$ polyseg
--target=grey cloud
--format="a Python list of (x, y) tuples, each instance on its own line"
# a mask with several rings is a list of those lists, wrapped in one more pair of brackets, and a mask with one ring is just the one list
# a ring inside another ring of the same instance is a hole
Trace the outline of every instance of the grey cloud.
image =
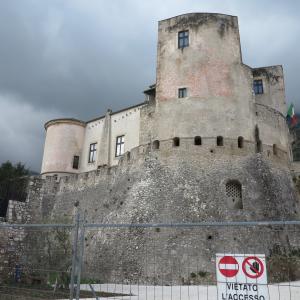
[[(260, 66), (276, 64), (283, 64), (286, 78), (286, 91), (288, 101), (293, 101), (300, 111), (300, 101), (297, 88), (299, 84), (298, 72), (300, 68), (299, 41), (300, 25), (299, 21), (300, 5), (299, 1), (280, 1), (262, 0), (244, 1), (236, 0), (218, 1), (168, 0), (164, 1), (156, 0), (150, 1), (128, 0), (121, 1), (83, 0), (64, 1), (60, 0), (0, 0), (0, 95), (14, 95), (14, 101), (9, 101), (7, 97), (0, 97), (0, 111), (15, 109), (16, 116), (21, 116), (25, 107), (30, 108), (35, 122), (25, 119), (18, 120), (19, 126), (6, 127), (1, 124), (0, 131), (1, 147), (0, 162), (7, 159), (22, 160), (38, 170), (42, 154), (43, 134), (43, 122), (49, 117), (75, 117), (86, 120), (102, 114), (109, 108), (115, 110), (143, 101), (142, 89), (155, 81), (157, 26), (158, 20), (189, 12), (217, 12), (239, 16), (240, 30), (244, 62), (252, 66)], [(26, 136), (40, 145), (38, 149), (32, 145), (21, 151), (17, 150), (17, 141), (19, 137), (26, 140)], [(15, 130), (13, 135), (7, 135), (11, 130)]]

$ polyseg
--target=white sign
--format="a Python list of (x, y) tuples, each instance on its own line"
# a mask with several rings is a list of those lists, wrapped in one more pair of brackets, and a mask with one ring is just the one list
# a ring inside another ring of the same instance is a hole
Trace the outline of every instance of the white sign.
[(218, 300), (269, 300), (269, 296), (267, 282), (267, 278), (265, 256), (264, 254), (216, 254), (216, 270), (217, 278)]

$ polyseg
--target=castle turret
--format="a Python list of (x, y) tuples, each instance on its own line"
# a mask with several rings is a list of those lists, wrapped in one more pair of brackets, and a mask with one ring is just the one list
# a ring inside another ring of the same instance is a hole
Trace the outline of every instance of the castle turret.
[(44, 175), (60, 175), (78, 173), (81, 152), (84, 138), (85, 126), (85, 122), (74, 119), (56, 119), (49, 121), (45, 124), (46, 134), (42, 167), (41, 174)]

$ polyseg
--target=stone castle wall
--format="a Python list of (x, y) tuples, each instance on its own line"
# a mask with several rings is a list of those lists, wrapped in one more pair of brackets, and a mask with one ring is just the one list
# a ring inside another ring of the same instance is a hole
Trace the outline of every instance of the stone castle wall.
[[(46, 179), (34, 178), (30, 184), (27, 211), (31, 217), (31, 222), (41, 222), (46, 219), (73, 218), (77, 209), (85, 213), (87, 223), (172, 223), (214, 221), (292, 220), (299, 218), (299, 205), (289, 170), (286, 166), (285, 157), (282, 161), (277, 156), (273, 159), (266, 153), (254, 154), (254, 144), (246, 141), (243, 149), (238, 149), (236, 140), (224, 139), (224, 146), (215, 146), (215, 138), (203, 140), (201, 146), (194, 145), (192, 138), (180, 139), (180, 147), (173, 147), (172, 140), (161, 141), (159, 149), (155, 149), (150, 145), (141, 146), (126, 154), (117, 167), (103, 167), (96, 171), (63, 177), (58, 182), (52, 177)], [(257, 228), (231, 228), (165, 229), (108, 229), (86, 230), (83, 276), (87, 278), (96, 278), (109, 281), (138, 280), (142, 282), (152, 282), (163, 279), (165, 283), (175, 282), (188, 282), (190, 274), (196, 272), (196, 267), (214, 277), (214, 257), (216, 252), (230, 251), (246, 253), (258, 252), (270, 254), (275, 244), (285, 247), (292, 247), (297, 244), (295, 237), (284, 231), (276, 232), (269, 228), (262, 232)], [(239, 181), (242, 186), (242, 208), (236, 208), (226, 193), (226, 183), (230, 180)], [(156, 256), (156, 269), (144, 258), (148, 255), (152, 261)], [(163, 274), (164, 278), (157, 278), (156, 274)], [(191, 266), (186, 270), (187, 263)]]

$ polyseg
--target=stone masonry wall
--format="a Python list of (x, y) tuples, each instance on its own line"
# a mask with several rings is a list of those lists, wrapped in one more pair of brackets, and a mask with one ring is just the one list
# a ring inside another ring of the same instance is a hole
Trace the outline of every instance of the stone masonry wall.
[[(130, 153), (126, 154), (117, 167), (104, 167), (92, 172), (61, 178), (58, 183), (51, 179), (46, 180), (34, 179), (31, 186), (31, 194), (28, 206), (34, 222), (42, 220), (45, 216), (54, 218), (74, 216), (76, 210), (85, 211), (87, 223), (172, 223), (212, 221), (290, 220), (299, 219), (299, 205), (288, 168), (277, 158), (273, 160), (262, 154), (254, 154), (254, 144), (245, 142), (244, 149), (237, 149), (236, 141), (224, 140), (224, 146), (218, 147), (208, 139), (200, 146), (193, 145), (193, 139), (181, 139), (180, 147), (172, 147), (172, 140), (162, 141), (158, 150), (154, 150), (150, 145), (136, 148)], [(150, 229), (119, 229), (107, 228), (86, 230), (83, 276), (108, 281), (120, 281), (161, 282), (190, 282), (190, 275), (200, 270), (207, 273), (208, 278), (214, 278), (214, 253), (230, 251), (246, 253), (259, 252), (269, 254), (276, 245), (284, 248), (297, 246), (297, 239), (288, 233), (268, 228), (262, 232), (257, 228), (209, 228), (187, 229), (172, 228)], [(226, 194), (226, 184), (230, 180), (241, 182), (243, 209), (236, 209)]]

